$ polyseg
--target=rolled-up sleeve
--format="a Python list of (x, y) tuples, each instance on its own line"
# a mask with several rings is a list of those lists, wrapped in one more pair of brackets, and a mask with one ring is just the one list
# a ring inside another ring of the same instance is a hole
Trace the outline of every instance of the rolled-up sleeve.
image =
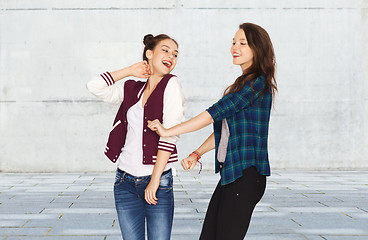
[[(220, 99), (220, 100), (207, 109), (206, 110), (211, 116), (214, 121), (220, 121), (223, 119), (233, 115), (238, 112), (249, 107), (259, 96), (260, 93), (263, 89), (265, 85), (265, 80), (264, 76), (260, 76), (254, 81), (251, 87), (251, 81), (247, 81), (243, 88), (237, 92), (228, 94)], [(253, 91), (252, 89), (253, 86)]]
[[(181, 85), (177, 77), (172, 77), (169, 81), (165, 89), (164, 96), (163, 121), (162, 123), (164, 128), (169, 128), (181, 123), (185, 120), (184, 114), (185, 110), (185, 101)], [(158, 149), (170, 152), (174, 151), (176, 147), (176, 144), (180, 136), (173, 136), (171, 137), (161, 137), (158, 144)]]

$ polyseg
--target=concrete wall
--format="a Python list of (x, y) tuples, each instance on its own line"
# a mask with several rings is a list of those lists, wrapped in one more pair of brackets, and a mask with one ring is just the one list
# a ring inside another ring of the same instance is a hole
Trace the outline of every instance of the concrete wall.
[[(142, 38), (147, 33), (166, 33), (178, 40), (180, 53), (178, 64), (173, 73), (180, 77), (187, 102), (187, 118), (196, 115), (220, 98), (222, 92), (240, 73), (240, 68), (232, 65), (232, 59), (229, 51), (234, 33), (241, 22), (254, 22), (264, 27), (269, 33), (274, 44), (278, 65), (277, 78), (279, 89), (271, 119), (269, 145), (271, 168), (332, 169), (355, 169), (368, 168), (368, 19), (368, 0), (354, 0), (296, 1), (290, 0), (238, 1), (202, 0), (119, 1), (23, 0), (0, 0), (0, 171), (106, 171), (116, 168), (103, 156), (103, 148), (117, 108), (98, 101), (86, 90), (85, 83), (93, 76), (103, 71), (118, 69), (141, 60)], [(185, 156), (199, 145), (211, 133), (211, 126), (198, 132), (182, 136), (179, 145), (180, 156)], [(213, 151), (203, 158), (207, 169), (213, 169)]]

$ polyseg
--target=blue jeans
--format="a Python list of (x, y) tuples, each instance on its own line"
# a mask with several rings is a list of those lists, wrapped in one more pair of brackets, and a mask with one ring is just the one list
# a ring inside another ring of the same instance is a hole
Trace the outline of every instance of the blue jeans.
[(145, 240), (145, 218), (147, 221), (147, 230), (148, 240), (169, 240), (171, 234), (173, 218), (174, 208), (173, 183), (173, 178), (171, 169), (164, 172), (161, 177), (159, 187), (156, 193), (158, 200), (156, 205), (151, 205), (146, 202), (144, 198), (144, 192), (152, 176), (135, 177), (119, 169), (118, 169), (115, 180), (114, 189), (115, 204), (118, 216), (122, 236), (124, 240)]

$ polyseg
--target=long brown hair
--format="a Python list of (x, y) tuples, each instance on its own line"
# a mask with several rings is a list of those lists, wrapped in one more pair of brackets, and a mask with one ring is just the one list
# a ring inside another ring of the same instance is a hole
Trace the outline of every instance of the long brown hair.
[(277, 84), (275, 78), (275, 71), (276, 61), (273, 46), (270, 38), (267, 32), (261, 27), (255, 24), (251, 23), (244, 23), (239, 25), (239, 29), (243, 30), (247, 39), (249, 47), (251, 48), (253, 55), (253, 61), (251, 66), (244, 71), (242, 75), (238, 77), (232, 85), (230, 85), (224, 92), (224, 96), (230, 93), (234, 93), (242, 89), (246, 83), (246, 82), (251, 81), (251, 88), (254, 80), (261, 75), (264, 74), (266, 79), (265, 83), (265, 87), (260, 93), (259, 97), (261, 97), (265, 91), (269, 91), (274, 95), (277, 90)]
[(146, 55), (146, 51), (149, 50), (154, 50), (154, 49), (159, 42), (166, 39), (170, 39), (179, 47), (177, 42), (166, 34), (161, 34), (154, 36), (152, 34), (148, 34), (144, 36), (143, 41), (143, 42), (145, 46), (143, 53), (143, 60), (147, 61), (148, 63), (148, 59)]

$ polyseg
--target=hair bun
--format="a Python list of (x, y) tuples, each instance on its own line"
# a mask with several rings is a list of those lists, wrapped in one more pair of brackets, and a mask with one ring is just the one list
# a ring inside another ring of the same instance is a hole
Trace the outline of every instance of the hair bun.
[(148, 34), (144, 36), (143, 42), (145, 46), (151, 41), (154, 36), (152, 34)]

